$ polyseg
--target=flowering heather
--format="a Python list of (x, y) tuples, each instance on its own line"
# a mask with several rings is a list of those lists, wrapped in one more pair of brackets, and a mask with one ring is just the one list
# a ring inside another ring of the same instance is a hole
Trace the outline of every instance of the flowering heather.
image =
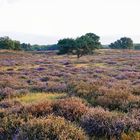
[(39, 53), (34, 52), (30, 53), (24, 52), (2, 51), (0, 54), (0, 140), (12, 139), (15, 140), (29, 139), (33, 140), (37, 138), (38, 140), (51, 139), (57, 139), (64, 140), (68, 139), (75, 140), (97, 139), (112, 140), (140, 140), (140, 51), (134, 51), (130, 50), (126, 51), (116, 50), (110, 50), (100, 50), (89, 56), (84, 56), (79, 59), (75, 56), (69, 55), (70, 56), (64, 55), (60, 56), (55, 54)]

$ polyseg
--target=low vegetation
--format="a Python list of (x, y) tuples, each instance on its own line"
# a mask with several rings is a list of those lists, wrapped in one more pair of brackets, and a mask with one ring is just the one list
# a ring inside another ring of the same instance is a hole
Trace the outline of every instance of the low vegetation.
[(94, 50), (94, 55), (84, 55), (79, 59), (74, 55), (61, 55), (32, 52), (21, 52), (5, 50), (0, 51), (0, 140), (47, 140), (89, 140), (140, 140), (140, 51), (128, 50), (100, 49), (102, 50)]

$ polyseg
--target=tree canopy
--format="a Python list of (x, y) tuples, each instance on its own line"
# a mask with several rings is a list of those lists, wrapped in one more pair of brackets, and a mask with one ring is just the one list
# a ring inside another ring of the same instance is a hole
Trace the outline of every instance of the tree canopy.
[(112, 49), (133, 49), (134, 46), (133, 43), (132, 39), (127, 37), (122, 37), (122, 38), (118, 40), (113, 43), (112, 43), (108, 46)]
[(74, 39), (68, 38), (64, 38), (66, 39), (62, 39), (58, 41), (59, 49), (59, 54), (61, 54), (72, 53), (72, 52), (74, 49), (76, 45), (76, 43)]
[(20, 46), (20, 42), (15, 40), (13, 40), (8, 37), (0, 37), (0, 49), (4, 49), (17, 50), (21, 50)]
[(84, 55), (91, 54), (93, 53), (93, 50), (98, 49), (100, 48), (101, 44), (99, 41), (100, 39), (100, 37), (95, 34), (91, 33), (86, 33), (88, 34), (82, 35), (82, 36), (75, 39), (68, 38), (62, 39), (58, 41), (58, 45), (60, 46), (59, 54), (68, 54), (73, 53), (71, 54), (76, 54), (78, 58)]
[(41, 45), (35, 44), (37, 45), (32, 45), (29, 43), (21, 43), (18, 41), (10, 39), (7, 35), (6, 37), (0, 37), (0, 49), (15, 50), (31, 51), (43, 51), (54, 50), (58, 50), (59, 48), (60, 47), (56, 44), (48, 45)]

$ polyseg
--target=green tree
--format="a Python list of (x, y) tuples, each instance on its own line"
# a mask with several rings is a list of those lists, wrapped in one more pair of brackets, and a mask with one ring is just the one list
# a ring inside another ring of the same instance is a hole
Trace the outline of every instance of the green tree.
[(18, 41), (12, 41), (13, 43), (13, 50), (21, 50), (20, 42)]
[(75, 50), (76, 44), (76, 43), (74, 39), (68, 38), (63, 39), (59, 40), (57, 45), (59, 46), (59, 54), (68, 54), (73, 53), (74, 48)]
[(140, 50), (140, 44), (134, 44), (135, 51), (136, 50)]
[(29, 44), (24, 43), (20, 44), (22, 50), (27, 51), (31, 51), (32, 50), (32, 46)]
[(92, 54), (93, 52), (93, 50), (98, 49), (101, 47), (101, 43), (99, 41), (100, 37), (92, 33), (88, 33), (84, 35), (75, 39), (76, 40), (68, 38), (64, 39), (58, 41), (58, 45), (60, 49), (59, 50), (59, 54), (76, 54), (78, 58), (84, 55)]
[(122, 38), (118, 40), (113, 43), (112, 43), (108, 46), (112, 49), (133, 49), (134, 47), (132, 39), (127, 37), (122, 37)]
[(6, 36), (7, 37), (0, 37), (0, 49), (9, 49), (13, 47), (13, 43), (11, 42), (10, 38)]
[(0, 37), (0, 49), (4, 49), (17, 50), (21, 50), (20, 46), (20, 42), (18, 41), (13, 40), (6, 36), (7, 37)]
[(76, 53), (78, 58), (84, 55), (92, 54), (93, 52), (93, 50), (98, 49), (100, 48), (101, 44), (99, 41), (100, 37), (92, 33), (88, 33), (76, 39)]

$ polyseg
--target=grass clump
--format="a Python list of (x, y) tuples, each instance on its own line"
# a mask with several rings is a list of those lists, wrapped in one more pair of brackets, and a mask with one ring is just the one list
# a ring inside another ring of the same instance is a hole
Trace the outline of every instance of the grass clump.
[(18, 100), (22, 103), (26, 104), (39, 102), (43, 102), (47, 100), (55, 100), (66, 96), (66, 94), (64, 93), (29, 93), (29, 94), (22, 96), (16, 99)]

